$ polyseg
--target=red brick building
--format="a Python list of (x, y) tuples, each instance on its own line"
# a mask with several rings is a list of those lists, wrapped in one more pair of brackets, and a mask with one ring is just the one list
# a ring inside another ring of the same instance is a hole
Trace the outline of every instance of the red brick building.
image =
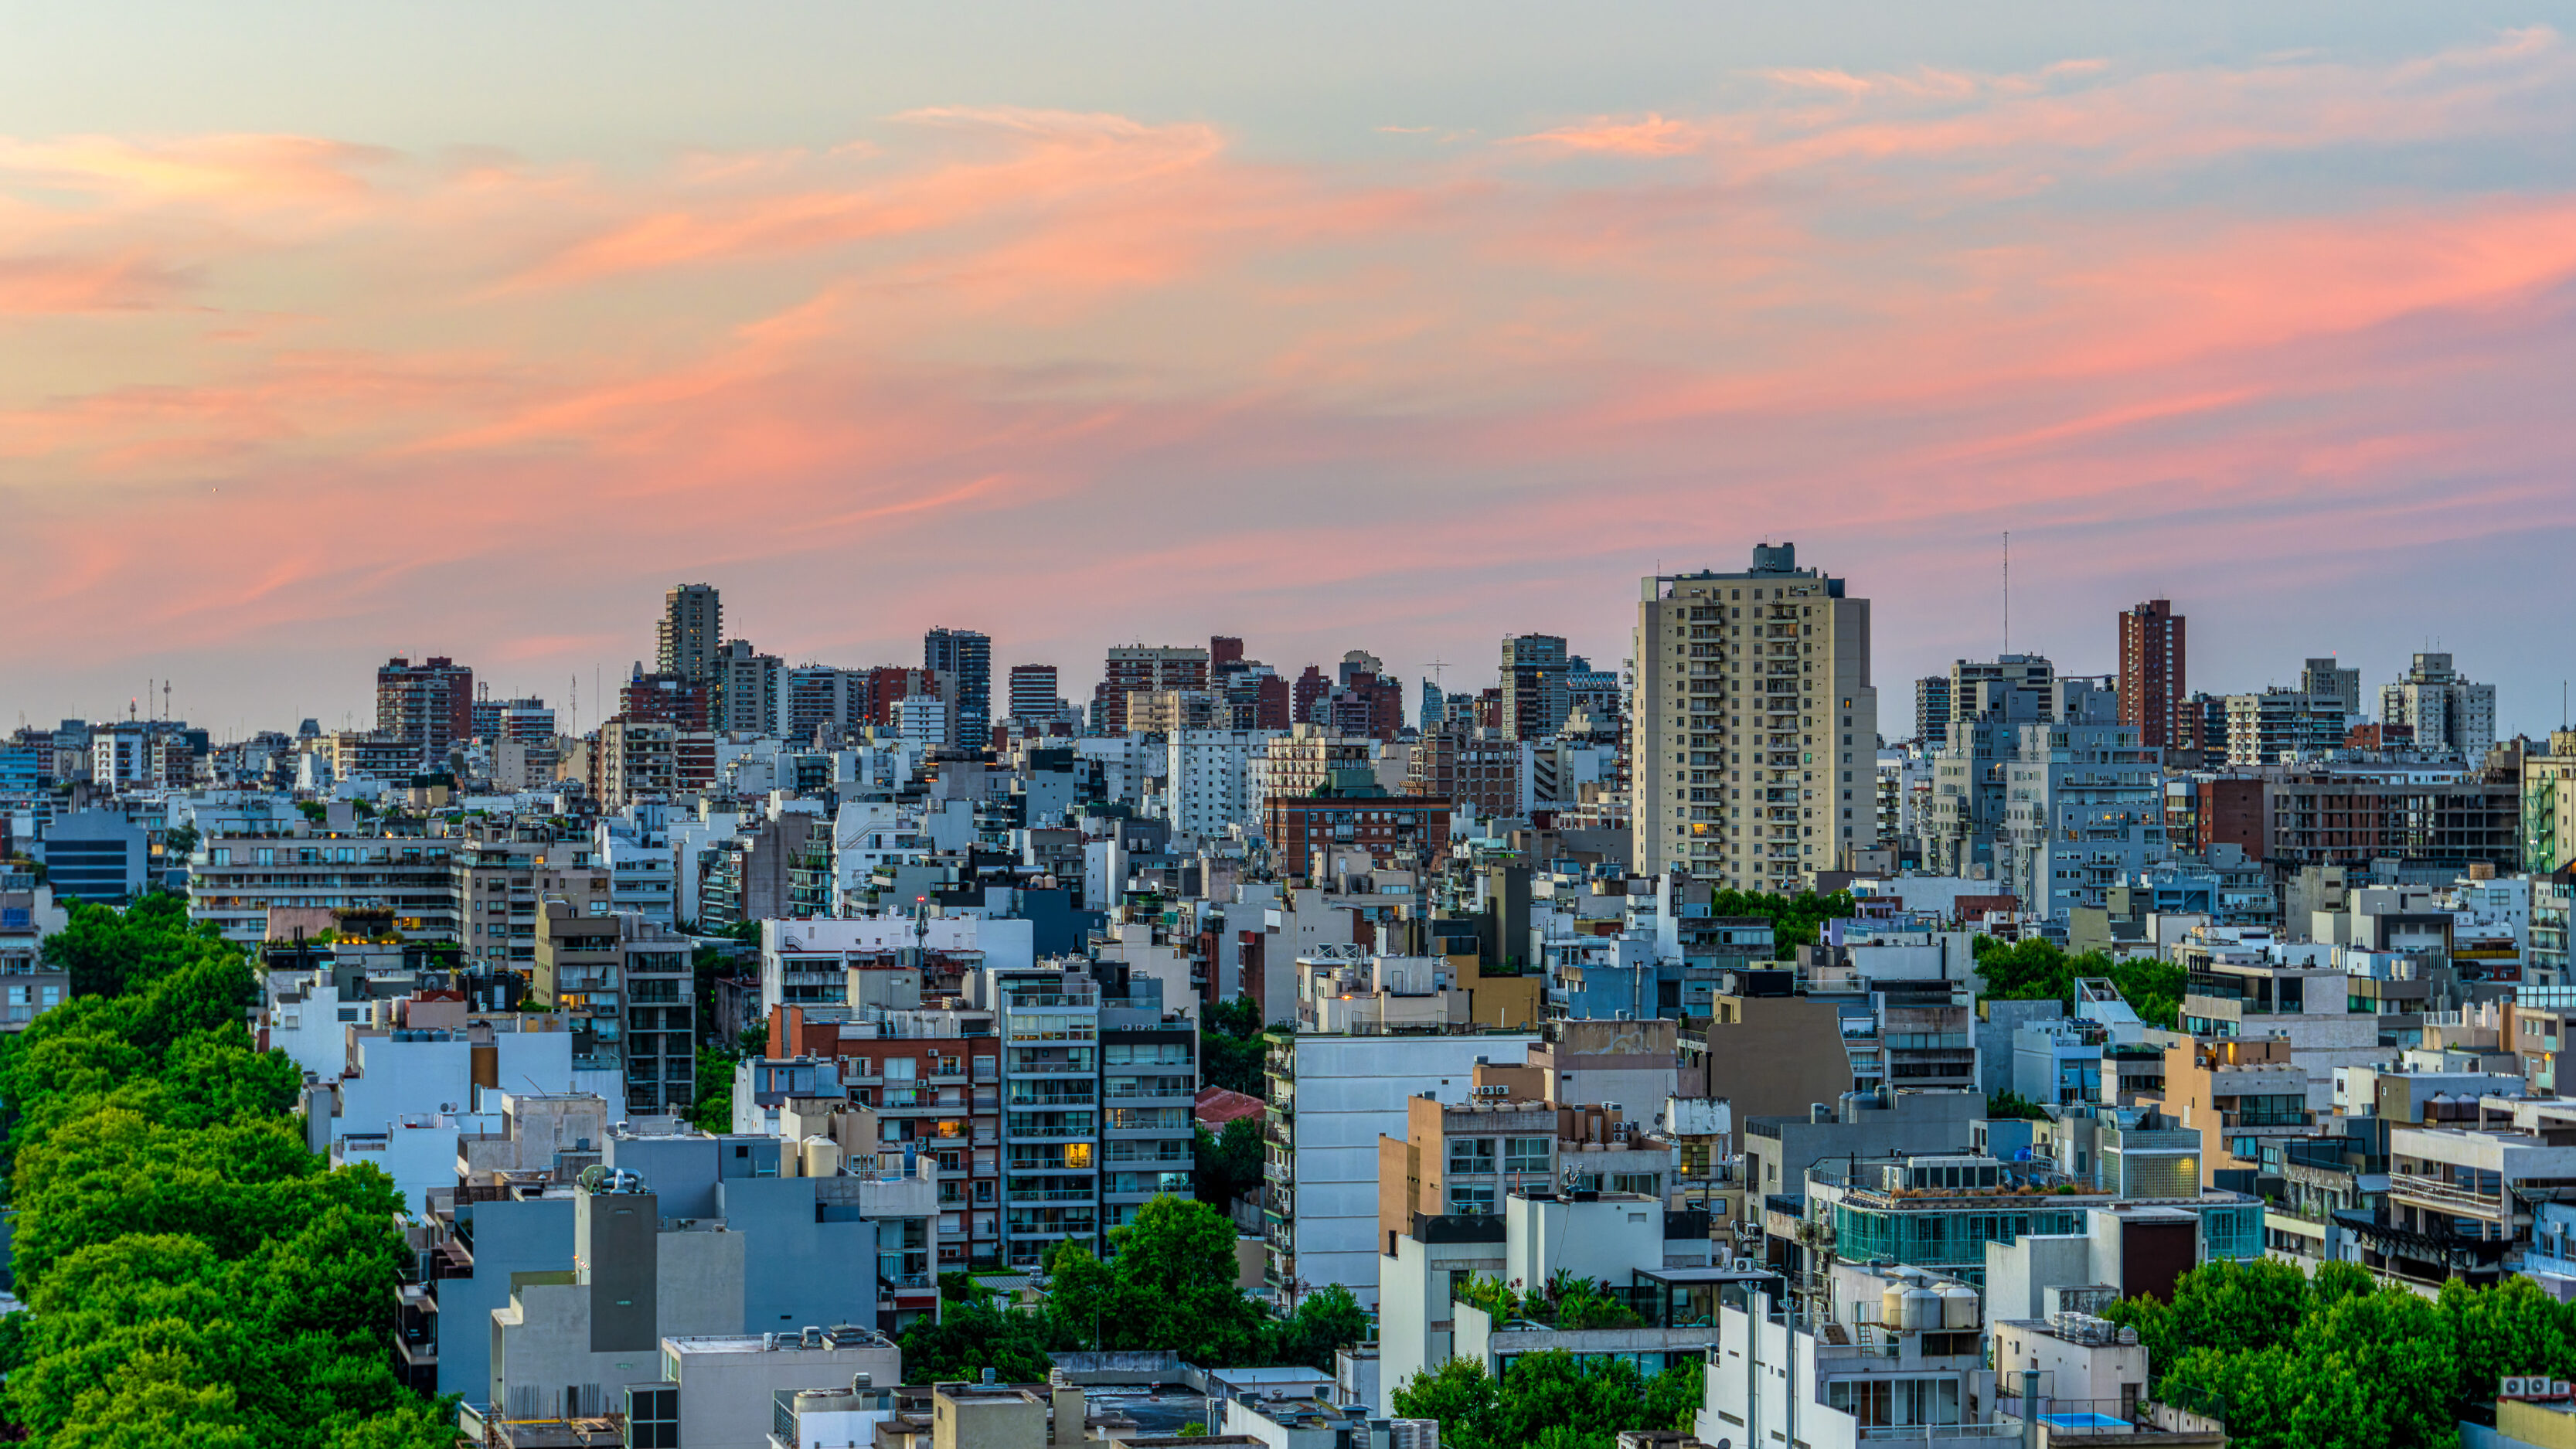
[(1263, 833), (1273, 850), (1273, 867), (1281, 879), (1302, 882), (1310, 876), (1314, 852), (1333, 847), (1365, 849), (1379, 866), (1415, 865), (1428, 870), (1447, 857), (1449, 845), (1449, 820), (1454, 804), (1448, 798), (1386, 793), (1361, 771), (1340, 770), (1334, 782), (1312, 796), (1268, 796), (1263, 806)]

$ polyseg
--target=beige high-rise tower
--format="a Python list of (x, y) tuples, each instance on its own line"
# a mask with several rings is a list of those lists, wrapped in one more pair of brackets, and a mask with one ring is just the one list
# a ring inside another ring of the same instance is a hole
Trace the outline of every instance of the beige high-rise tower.
[(1678, 866), (1721, 887), (1790, 892), (1811, 886), (1818, 872), (1839, 868), (1844, 847), (1872, 843), (1877, 701), (1870, 680), (1870, 605), (1845, 595), (1844, 581), (1796, 566), (1794, 544), (1757, 545), (1748, 572), (1658, 575), (1642, 580), (1631, 718), (1634, 864), (1639, 873), (1660, 873)]

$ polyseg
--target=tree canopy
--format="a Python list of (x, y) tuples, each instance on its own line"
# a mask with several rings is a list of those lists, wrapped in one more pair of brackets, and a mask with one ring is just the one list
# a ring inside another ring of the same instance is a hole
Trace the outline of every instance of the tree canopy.
[(1227, 1204), (1262, 1183), (1265, 1157), (1261, 1120), (1247, 1116), (1226, 1123), (1221, 1134), (1210, 1134), (1204, 1126), (1195, 1129), (1195, 1187), (1197, 1198), (1223, 1211)]
[(1204, 1085), (1221, 1087), (1256, 1097), (1267, 1097), (1264, 1069), (1268, 1047), (1259, 1006), (1250, 995), (1239, 995), (1232, 1000), (1211, 1005), (1204, 1012), (1201, 1024), (1201, 1078)]
[(962, 1282), (942, 1307), (944, 1323), (917, 1326), (904, 1338), (907, 1376), (926, 1376), (922, 1362), (970, 1379), (991, 1366), (1002, 1379), (1042, 1380), (1046, 1351), (1178, 1349), (1193, 1363), (1209, 1367), (1298, 1362), (1329, 1371), (1337, 1348), (1372, 1338), (1371, 1316), (1348, 1290), (1336, 1284), (1305, 1296), (1292, 1314), (1276, 1317), (1237, 1288), (1236, 1231), (1228, 1219), (1205, 1203), (1166, 1194), (1142, 1206), (1133, 1222), (1112, 1232), (1114, 1256), (1104, 1262), (1079, 1241), (1061, 1242), (1050, 1257), (1047, 1301), (1026, 1314), (993, 1304), (988, 1295)]
[(2113, 1305), (2106, 1315), (2137, 1330), (2156, 1377), (2155, 1398), (2223, 1419), (2232, 1443), (2252, 1449), (2408, 1449), (2451, 1444), (2460, 1419), (2486, 1415), (2500, 1376), (2529, 1374), (2576, 1377), (2576, 1305), (2558, 1303), (2519, 1275), (2484, 1289), (2452, 1281), (2434, 1298), (2379, 1283), (2355, 1263), (2325, 1263), (2312, 1279), (2293, 1266), (2268, 1260), (2242, 1264), (2217, 1261), (2183, 1276), (2170, 1303), (2145, 1297)]
[(1645, 1379), (1631, 1362), (1621, 1359), (1578, 1361), (1561, 1349), (1520, 1356), (1499, 1383), (1476, 1361), (1455, 1358), (1406, 1380), (1391, 1396), (1397, 1416), (1439, 1420), (1442, 1445), (1466, 1449), (1515, 1449), (1533, 1444), (1552, 1449), (1609, 1449), (1620, 1430), (1691, 1430), (1703, 1398), (1704, 1368), (1694, 1359)]
[(1815, 944), (1819, 940), (1823, 921), (1854, 917), (1857, 905), (1846, 890), (1823, 895), (1803, 891), (1793, 895), (1720, 889), (1712, 894), (1711, 914), (1716, 917), (1761, 917), (1773, 922), (1776, 957), (1786, 959), (1798, 946)]
[(2073, 1008), (2075, 981), (2080, 978), (2106, 978), (2144, 1022), (2169, 1029), (2176, 1027), (2187, 975), (2183, 968), (2168, 962), (2151, 960), (2115, 961), (2099, 951), (2072, 955), (2056, 944), (2038, 938), (2009, 943), (1981, 936), (1974, 943), (1975, 964), (1987, 983), (1981, 999), (2024, 1000), (2058, 1000)]
[(453, 1424), (394, 1379), (387, 1331), (405, 1248), (393, 1225), (398, 1205), (392, 1182), (371, 1165), (328, 1171), (289, 1116), (302, 1078), (284, 1054), (254, 1052), (242, 1016), (256, 997), (256, 972), (239, 948), (188, 922), (182, 902), (156, 894), (123, 911), (76, 905), (68, 928), (47, 942), (47, 958), (73, 972), (76, 995), (0, 1045), (0, 1098), (11, 1104), (9, 1191), (17, 1215), (12, 1260), (28, 1312), (11, 1317), (0, 1340), (7, 1420), (30, 1441), (57, 1449), (94, 1445), (309, 1445), (324, 1449), (427, 1449), (453, 1442)]

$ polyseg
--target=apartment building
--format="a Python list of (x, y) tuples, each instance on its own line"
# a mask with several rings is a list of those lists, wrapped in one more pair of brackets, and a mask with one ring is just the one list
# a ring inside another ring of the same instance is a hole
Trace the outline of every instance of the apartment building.
[(1180, 729), (1166, 735), (1166, 816), (1176, 834), (1222, 838), (1232, 827), (1258, 824), (1261, 802), (1251, 794), (1251, 761), (1277, 734), (1268, 730)]
[(376, 672), (376, 734), (397, 747), (410, 759), (412, 769), (442, 769), (450, 746), (473, 739), (473, 673), (442, 655), (415, 663), (404, 657), (392, 658)]
[(726, 641), (711, 666), (715, 691), (715, 705), (710, 727), (718, 733), (731, 732), (774, 737), (780, 736), (781, 684), (786, 666), (782, 657), (759, 652), (750, 642), (738, 639)]
[(2337, 1215), (2360, 1242), (2362, 1264), (2381, 1276), (2429, 1290), (2455, 1277), (2475, 1287), (2495, 1283), (2532, 1244), (2536, 1205), (2576, 1190), (2576, 1120), (2554, 1117), (2501, 1131), (2442, 1125), (2395, 1126), (2390, 1129), (2388, 1190), (2381, 1211), (2365, 1224), (2357, 1213)]
[(702, 684), (712, 683), (723, 634), (723, 614), (719, 590), (709, 584), (678, 584), (666, 591), (663, 611), (656, 625), (656, 673)]
[(449, 857), (449, 879), (461, 916), (459, 939), (463, 963), (474, 968), (529, 972), (533, 965), (541, 901), (550, 898), (566, 900), (584, 917), (610, 909), (610, 874), (595, 865), (589, 841), (552, 839), (553, 831), (532, 831), (471, 835), (456, 841)]
[(1262, 836), (1271, 846), (1273, 867), (1282, 879), (1303, 883), (1312, 878), (1317, 858), (1338, 851), (1364, 850), (1379, 867), (1433, 868), (1449, 854), (1451, 802), (1444, 798), (1396, 794), (1380, 783), (1374, 771), (1342, 766), (1310, 795), (1270, 794), (1262, 801)]
[(325, 834), (221, 835), (202, 838), (189, 860), (190, 919), (213, 923), (226, 939), (248, 944), (263, 940), (271, 907), (389, 912), (391, 929), (412, 940), (461, 941), (463, 924), (451, 864), (462, 842), (442, 837)]
[(1537, 740), (1557, 734), (1563, 727), (1569, 706), (1567, 691), (1568, 642), (1560, 636), (1531, 634), (1504, 637), (1500, 650), (1501, 736), (1510, 741)]
[(2477, 773), (2394, 769), (2348, 768), (2286, 771), (2263, 781), (2262, 833), (2247, 849), (2283, 872), (2306, 866), (2359, 866), (2377, 860), (2456, 867), (2485, 863), (2505, 872), (2520, 868), (2522, 801), (2518, 782)]
[(979, 631), (938, 627), (927, 630), (924, 640), (924, 668), (955, 679), (953, 731), (948, 742), (977, 752), (990, 748), (992, 741), (992, 664), (990, 636)]
[(873, 1006), (854, 1009), (786, 1006), (771, 1013), (769, 1056), (836, 1061), (841, 1090), (852, 1104), (875, 1112), (882, 1149), (913, 1152), (937, 1176), (936, 1262), (942, 1271), (1001, 1259), (1002, 1170), (1001, 1043), (991, 1010)]
[(542, 1007), (570, 1012), (576, 1069), (619, 1073), (626, 1111), (648, 1114), (678, 1114), (695, 1100), (695, 996), (690, 939), (632, 913), (596, 914), (568, 899), (548, 897), (540, 905), (529, 979), (531, 1000)]
[(39, 1014), (70, 998), (70, 973), (49, 966), (42, 960), (42, 940), (66, 926), (68, 910), (56, 904), (51, 886), (36, 879), (32, 873), (0, 868), (0, 998), (0, 1031), (21, 1031)]
[(2144, 601), (2119, 615), (2119, 722), (2137, 731), (2142, 747), (2160, 750), (2185, 745), (2185, 715), (2189, 706), (2186, 617), (2173, 611), (2170, 600)]
[(670, 721), (619, 716), (602, 723), (592, 761), (591, 793), (604, 810), (621, 810), (640, 800), (669, 800), (679, 792), (678, 747), (683, 728)]
[(2014, 760), (2002, 766), (2006, 796), (2002, 825), (2005, 858), (1997, 874), (2029, 911), (2062, 920), (2077, 908), (2102, 906), (2110, 888), (2168, 855), (2160, 752), (2142, 745), (2132, 725), (2024, 725)]
[(1199, 647), (1146, 646), (1138, 645), (1111, 647), (1106, 653), (1103, 682), (1095, 689), (1091, 722), (1093, 734), (1117, 736), (1133, 732), (1129, 716), (1129, 695), (1165, 690), (1206, 691), (1209, 677), (1209, 650)]
[(2545, 753), (2526, 754), (2521, 761), (2521, 806), (2522, 868), (2540, 875), (2557, 875), (2576, 863), (2576, 729), (2551, 731)]
[(2478, 764), (2495, 745), (2495, 686), (2470, 682), (2458, 672), (2449, 653), (2427, 652), (2413, 654), (2407, 674), (2381, 690), (2381, 718), (2386, 725), (2402, 727), (2418, 750), (2455, 752), (2471, 765)]
[(1634, 655), (1637, 674), (1631, 730), (1635, 873), (1656, 876), (1674, 864), (1739, 889), (1795, 889), (1836, 864), (1844, 847), (1875, 839), (1872, 779), (1878, 705), (1870, 679), (1869, 601), (1846, 597), (1844, 581), (1796, 567), (1794, 544), (1757, 545), (1748, 572), (1658, 576), (1643, 581)]
[(2143, 1194), (2106, 1190), (2090, 1178), (2061, 1172), (2055, 1162), (2010, 1162), (1986, 1153), (1957, 1150), (1873, 1160), (1827, 1159), (1810, 1166), (1794, 1220), (1772, 1211), (1772, 1233), (1786, 1226), (1808, 1253), (1803, 1290), (1820, 1291), (1840, 1269), (1887, 1261), (1960, 1279), (1974, 1288), (1984, 1285), (1990, 1245), (2012, 1246), (2024, 1236), (2075, 1235), (2085, 1231), (2088, 1212), (2102, 1208), (2168, 1208), (2197, 1218), (2195, 1262), (2218, 1258), (2246, 1261), (2263, 1255), (2263, 1205), (2251, 1195), (2199, 1186), (2187, 1172), (2146, 1174)]
[(2341, 694), (2275, 687), (2254, 693), (2226, 697), (2226, 761), (2232, 768), (2318, 760), (2342, 748), (2350, 724)]
[[(1713, 1260), (1703, 1214), (1671, 1211), (1652, 1197), (1537, 1187), (1508, 1193), (1490, 1212), (1449, 1214), (1401, 1209), (1383, 1219), (1376, 1413), (1391, 1413), (1393, 1393), (1409, 1379), (1459, 1357), (1500, 1378), (1525, 1356), (1551, 1352), (1619, 1356), (1649, 1377), (1672, 1365), (1702, 1361), (1715, 1344), (1714, 1309), (1720, 1290), (1776, 1281), (1767, 1272)], [(1628, 1308), (1634, 1320), (1617, 1329), (1551, 1320), (1540, 1289), (1568, 1278), (1589, 1280), (1598, 1295)], [(1472, 1297), (1476, 1282), (1517, 1286), (1525, 1295), (1519, 1315), (1498, 1315), (1492, 1300)]]
[(1329, 1283), (1343, 1283), (1366, 1304), (1377, 1299), (1378, 1138), (1409, 1131), (1410, 1103), (1427, 1091), (1443, 1101), (1472, 1100), (1478, 1060), (1517, 1062), (1541, 1039), (1533, 1033), (1333, 1035), (1302, 1031), (1272, 1033), (1266, 1064), (1269, 1104), (1265, 1125), (1267, 1291), (1284, 1306)]

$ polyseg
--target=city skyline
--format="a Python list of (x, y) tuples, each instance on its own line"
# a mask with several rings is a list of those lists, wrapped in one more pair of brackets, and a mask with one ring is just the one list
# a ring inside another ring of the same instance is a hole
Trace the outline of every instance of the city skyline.
[[(1107, 10), (1098, 23), (826, 19), (713, 27), (668, 10), (621, 28), (586, 8), (362, 37), (292, 7), (250, 7), (227, 25), (173, 11), (163, 46), (139, 49), (105, 16), (31, 21), (0, 105), (0, 491), (24, 563), (0, 715), (107, 717), (164, 677), (179, 711), (223, 731), (363, 714), (370, 670), (392, 654), (455, 656), (510, 695), (653, 661), (649, 600), (678, 578), (714, 580), (759, 648), (850, 665), (911, 661), (932, 624), (992, 634), (995, 666), (1049, 661), (1079, 690), (1108, 644), (1240, 634), (1274, 664), (1372, 650), (1404, 681), (1530, 630), (1616, 662), (1637, 577), (1735, 562), (1774, 537), (1884, 603), (1872, 669), (1882, 686), (2001, 648), (1998, 535), (2015, 534), (2015, 646), (2088, 674), (2116, 669), (2112, 614), (2158, 596), (2194, 618), (2193, 686), (2254, 690), (2331, 651), (2380, 686), (2431, 647), (2497, 687), (2503, 732), (2548, 729), (2568, 667), (2524, 581), (2553, 576), (2576, 516), (2560, 463), (2576, 440), (2545, 384), (2569, 370), (2567, 283), (2576, 268), (2576, 50), (2519, 11), (2363, 16), (2325, 7), (2174, 10), (2151, 33), (2006, 5), (1959, 25), (1643, 11), (1615, 38), (1566, 16), (1460, 31), (1457, 12)], [(1284, 74), (1325, 52), (1346, 63), (1329, 95)]]

